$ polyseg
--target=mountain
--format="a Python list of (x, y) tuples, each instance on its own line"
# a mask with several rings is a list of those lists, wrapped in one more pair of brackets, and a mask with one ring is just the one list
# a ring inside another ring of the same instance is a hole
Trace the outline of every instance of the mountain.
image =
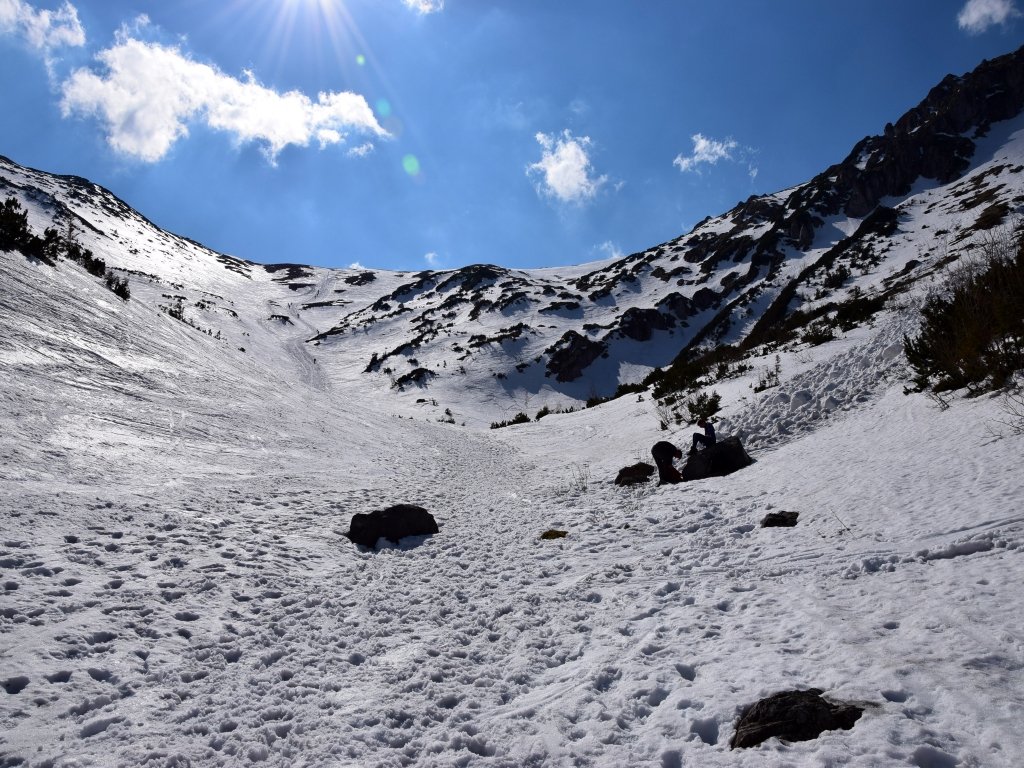
[[(0, 766), (293, 766), (831, 765), (1014, 766), (1024, 764), (1018, 721), (1024, 704), (1020, 635), (1024, 416), (1019, 391), (974, 397), (911, 395), (904, 336), (918, 331), (924, 297), (973, 252), (1020, 237), (1013, 224), (1024, 200), (1023, 51), (943, 81), (913, 110), (805, 185), (747, 200), (674, 240), (621, 259), (548, 270), (510, 270), (483, 264), (442, 272), (314, 269), (293, 253), (268, 266), (214, 251), (161, 229), (100, 186), (0, 161), (0, 287)], [(756, 463), (733, 475), (674, 486), (615, 486), (618, 469), (649, 458), (655, 441), (689, 446), (688, 402), (719, 395), (718, 433), (741, 436)], [(812, 688), (864, 710), (852, 727), (800, 742), (766, 741), (749, 754), (728, 747), (741, 711), (777, 691)], [(421, 504), (437, 518), (439, 534), (365, 550), (344, 537), (352, 516), (400, 503)], [(760, 528), (772, 511), (798, 512), (796, 528)], [(487, 425), (546, 410), (544, 418), (492, 431)]]
[(256, 333), (272, 344), (285, 328), (303, 331), (306, 350), (330, 376), (351, 377), (351, 366), (362, 367), (361, 385), (391, 393), (404, 404), (424, 397), (450, 407), (471, 397), (475, 407), (505, 408), (518, 398), (557, 408), (612, 395), (620, 385), (638, 384), (655, 369), (726, 343), (750, 349), (826, 322), (855, 296), (868, 315), (943, 265), (944, 258), (974, 234), (999, 226), (1024, 203), (1020, 115), (1024, 102), (1024, 49), (985, 63), (964, 77), (947, 76), (921, 103), (876, 136), (861, 140), (845, 159), (802, 185), (773, 194), (750, 198), (723, 215), (705, 220), (686, 235), (624, 258), (572, 268), (521, 271), (480, 264), (452, 271), (405, 273), (321, 269), (294, 264), (256, 265), (162, 231), (107, 191), (80, 178), (53, 176), (0, 160), (0, 194), (17, 194), (28, 207), (34, 227), (76, 225), (83, 243), (129, 280), (137, 300), (166, 310), (179, 302), (188, 321), (221, 334), (225, 351), (233, 353)]

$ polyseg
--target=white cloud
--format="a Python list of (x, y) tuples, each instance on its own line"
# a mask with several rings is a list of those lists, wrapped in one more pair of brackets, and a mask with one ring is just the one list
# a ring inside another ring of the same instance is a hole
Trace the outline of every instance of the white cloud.
[(994, 25), (1004, 25), (1010, 19), (1021, 15), (1020, 11), (1015, 7), (1014, 0), (968, 0), (959, 13), (957, 19), (960, 28), (972, 34), (979, 34), (984, 32)]
[(444, 0), (403, 0), (403, 3), (409, 8), (423, 15), (441, 11), (444, 7)]
[(316, 101), (297, 91), (281, 93), (261, 85), (249, 71), (242, 81), (225, 74), (209, 65), (194, 61), (178, 49), (133, 39), (123, 30), (115, 45), (97, 55), (106, 72), (99, 74), (84, 68), (76, 70), (62, 86), (63, 96), (61, 104), (64, 115), (80, 114), (97, 116), (106, 126), (108, 142), (116, 151), (151, 163), (164, 157), (177, 140), (188, 135), (188, 122), (200, 120), (210, 127), (228, 133), (239, 143), (261, 142), (270, 161), (287, 145), (306, 146), (315, 139), (321, 147), (344, 142), (349, 132), (387, 137), (363, 96), (349, 92), (318, 93)]
[(589, 137), (574, 138), (569, 130), (564, 130), (560, 136), (537, 133), (535, 138), (542, 147), (542, 160), (527, 167), (528, 175), (540, 176), (536, 191), (540, 194), (550, 196), (564, 202), (581, 202), (594, 197), (599, 189), (607, 180), (607, 176), (592, 177), (592, 165), (586, 150), (592, 143)]
[(700, 164), (707, 164), (712, 165), (716, 164), (721, 160), (733, 160), (732, 153), (739, 145), (733, 140), (717, 141), (706, 137), (699, 133), (691, 137), (694, 145), (692, 155), (685, 157), (680, 153), (672, 163), (683, 172), (697, 171)]
[(79, 47), (85, 44), (85, 33), (78, 17), (77, 9), (67, 1), (55, 11), (37, 9), (22, 0), (0, 0), (0, 35), (15, 35), (23, 38), (35, 49), (45, 51), (64, 46)]
[(430, 252), (424, 255), (424, 259), (430, 267), (435, 267), (440, 263), (440, 258), (436, 252)]
[(622, 257), (624, 253), (619, 246), (611, 241), (605, 241), (596, 247), (596, 251), (605, 254), (606, 257), (614, 259), (618, 259)]
[(357, 261), (348, 265), (348, 269), (358, 270), (362, 270), (366, 268), (360, 263)]
[(361, 144), (350, 148), (347, 153), (349, 157), (363, 157), (374, 151), (375, 145), (371, 142), (365, 142)]

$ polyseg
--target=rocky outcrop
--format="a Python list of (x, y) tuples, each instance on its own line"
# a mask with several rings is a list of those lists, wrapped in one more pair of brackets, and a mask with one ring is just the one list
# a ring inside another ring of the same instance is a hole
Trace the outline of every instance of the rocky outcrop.
[(689, 455), (681, 473), (684, 481), (696, 480), (711, 477), (728, 475), (753, 463), (753, 459), (747, 454), (738, 437), (731, 437), (718, 441), (714, 445)]
[(1024, 48), (984, 63), (962, 77), (949, 75), (920, 103), (884, 129), (883, 135), (863, 139), (842, 163), (827, 170), (811, 183), (823, 192), (828, 186), (833, 188), (831, 194), (818, 196), (828, 203), (820, 209), (825, 214), (837, 213), (841, 210), (854, 217), (866, 216), (884, 197), (906, 195), (915, 181), (922, 176), (945, 184), (954, 180), (966, 170), (975, 147), (971, 137), (983, 136), (992, 124), (1017, 115), (1024, 107)]
[(840, 729), (849, 730), (861, 716), (863, 709), (852, 704), (832, 702), (822, 697), (820, 688), (801, 691), (791, 691), (776, 693), (746, 708), (741, 715), (730, 743), (731, 748), (745, 748), (755, 746), (773, 737), (788, 741), (805, 741), (817, 738), (823, 731)]
[(602, 355), (607, 353), (607, 345), (603, 342), (589, 340), (575, 331), (568, 331), (556, 343), (546, 351), (549, 356), (546, 366), (547, 375), (554, 375), (557, 381), (562, 383), (574, 381), (582, 375), (582, 371)]
[(651, 339), (654, 331), (663, 331), (676, 327), (675, 319), (652, 308), (643, 309), (635, 307), (627, 310), (619, 319), (618, 328), (607, 336), (610, 337), (623, 337), (638, 341), (647, 341)]
[(396, 379), (392, 387), (401, 389), (407, 385), (412, 384), (419, 386), (424, 386), (431, 379), (436, 377), (436, 373), (428, 369), (422, 367), (418, 367)]
[(398, 544), (401, 539), (411, 536), (433, 535), (439, 532), (439, 528), (433, 516), (425, 509), (417, 505), (401, 504), (384, 509), (368, 513), (358, 513), (353, 516), (347, 536), (353, 543), (367, 547), (374, 547), (381, 537)]

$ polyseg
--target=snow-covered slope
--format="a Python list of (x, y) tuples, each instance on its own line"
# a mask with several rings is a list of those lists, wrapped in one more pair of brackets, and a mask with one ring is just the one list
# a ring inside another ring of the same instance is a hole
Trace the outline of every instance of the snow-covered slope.
[(0, 160), (0, 193), (21, 198), (37, 232), (54, 223), (61, 232), (73, 223), (82, 242), (129, 280), (136, 301), (171, 310), (179, 303), (185, 319), (221, 335), (226, 350), (287, 344), (297, 356), (316, 357), (322, 377), (388, 395), (399, 413), (455, 414), (456, 423), (487, 424), (525, 407), (576, 407), (591, 398), (611, 396), (621, 384), (634, 384), (673, 361), (725, 343), (748, 349), (793, 337), (856, 299), (875, 307), (889, 303), (1018, 212), (1024, 202), (1024, 49), (944, 82), (880, 136), (866, 138), (842, 161), (805, 184), (771, 195), (752, 198), (677, 239), (621, 259), (563, 269), (520, 271), (481, 264), (446, 272), (396, 273), (378, 270), (328, 270), (290, 263), (262, 266), (212, 251), (160, 230), (108, 192), (79, 178), (53, 176)]
[[(486, 266), (422, 274), (251, 264), (163, 232), (107, 192), (87, 182), (0, 163), (0, 196), (18, 196), (35, 231), (74, 224), (78, 239), (130, 282), (128, 302), (72, 261), (44, 263), (10, 251), (0, 255), (0, 765), (65, 766), (305, 765), (370, 766), (1019, 766), (1024, 760), (1017, 720), (1024, 709), (1024, 613), (1019, 587), (1024, 570), (1024, 441), (1001, 397), (960, 400), (943, 411), (922, 395), (906, 396), (902, 335), (915, 329), (915, 301), (944, 264), (1000, 230), (1022, 203), (1024, 122), (995, 109), (966, 135), (923, 107), (814, 181), (740, 206), (678, 240), (614, 262), (526, 273)], [(742, 434), (758, 463), (732, 476), (677, 486), (622, 489), (611, 482), (619, 468), (646, 459), (655, 440), (689, 441), (649, 390), (504, 430), (480, 429), (492, 420), (607, 394), (692, 348), (736, 343), (743, 363), (713, 385), (722, 395), (721, 434)], [(741, 709), (773, 691), (812, 687), (866, 709), (851, 731), (829, 731), (812, 741), (731, 751), (728, 744)], [(402, 502), (422, 504), (438, 518), (440, 534), (370, 553), (344, 539), (351, 515)], [(938, 135), (956, 135), (951, 178), (908, 178), (895, 147), (921, 148), (928, 115)], [(985, 68), (939, 87), (925, 104), (1004, 103)], [(870, 317), (843, 329), (824, 325), (849, 299), (881, 298)], [(761, 529), (765, 512), (800, 511), (795, 529)], [(832, 341), (802, 339), (814, 327), (835, 331)], [(777, 372), (779, 385), (755, 392), (768, 372)], [(540, 540), (549, 527), (568, 531), (563, 540)]]

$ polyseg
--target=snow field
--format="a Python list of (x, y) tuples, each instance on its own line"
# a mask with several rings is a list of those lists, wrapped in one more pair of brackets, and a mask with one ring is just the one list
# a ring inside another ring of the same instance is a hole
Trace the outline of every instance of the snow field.
[[(127, 305), (72, 266), (52, 269), (0, 253), (0, 586), (0, 764), (40, 766), (857, 766), (1018, 766), (1024, 764), (1018, 721), (1024, 706), (1024, 622), (1020, 599), (1024, 437), (999, 433), (998, 399), (959, 400), (948, 412), (902, 390), (907, 378), (899, 345), (909, 321), (897, 310), (820, 348), (780, 351), (781, 385), (755, 394), (750, 386), (775, 360), (770, 353), (748, 375), (716, 384), (725, 405), (719, 432), (741, 434), (758, 463), (734, 476), (673, 487), (617, 488), (610, 482), (619, 468), (649, 458), (650, 445), (665, 437), (686, 448), (689, 429), (661, 431), (650, 395), (631, 395), (592, 409), (501, 430), (477, 430), (512, 398), (484, 373), (423, 391), (472, 427), (450, 426), (361, 373), (371, 352), (393, 347), (402, 336), (351, 333), (331, 351), (304, 343), (318, 329), (319, 315), (296, 307), (334, 297), (338, 278), (319, 269), (300, 292), (260, 272), (251, 281), (206, 262), (171, 236), (156, 238), (150, 254), (127, 250), (153, 228), (133, 219), (122, 224), (119, 264), (184, 282), (191, 315), (201, 327), (216, 325), (230, 341), (216, 340), (159, 312), (168, 285), (135, 276)], [(727, 746), (741, 708), (779, 689), (813, 687), (866, 707), (856, 727), (794, 745), (772, 740), (742, 753)], [(422, 504), (438, 518), (441, 534), (368, 552), (343, 537), (351, 515), (402, 502)], [(382, 283), (341, 294), (358, 309), (409, 278), (382, 274)], [(763, 514), (782, 509), (801, 512), (794, 529), (760, 529)], [(903, 225), (946, 226), (940, 212)], [(565, 540), (538, 540), (551, 527), (569, 531)], [(192, 308), (201, 293), (214, 303), (207, 311)]]
[[(255, 410), (259, 387), (221, 394), (217, 380), (185, 373), (173, 398), (186, 415), (162, 434), (138, 398), (159, 396), (144, 386), (85, 402), (55, 389), (23, 385), (39, 409), (60, 401), (65, 410), (24, 438), (6, 428), (5, 453), (33, 471), (4, 472), (0, 487), (10, 506), (3, 542), (4, 681), (13, 690), (3, 697), (4, 753), (36, 765), (852, 765), (1017, 765), (1023, 756), (1015, 732), (1021, 703), (1020, 543), (1020, 438), (994, 439), (987, 431), (997, 401), (980, 399), (941, 413), (923, 398), (902, 396), (897, 381), (860, 401), (847, 371), (819, 347), (820, 360), (757, 402), (817, 384), (853, 398), (756, 456), (758, 463), (735, 476), (676, 487), (616, 489), (610, 478), (660, 436), (649, 402), (627, 398), (579, 414), (551, 415), (539, 423), (483, 433), (377, 413), (354, 402), (312, 405), (298, 361), (289, 368), (297, 380)], [(726, 746), (740, 708), (776, 690), (809, 685), (867, 707), (856, 728), (803, 743), (732, 752)], [(350, 514), (401, 501), (423, 504), (438, 517), (441, 534), (370, 553), (342, 538)], [(802, 512), (797, 529), (758, 529), (762, 514), (781, 507)], [(870, 336), (839, 353), (846, 361), (876, 360), (887, 339)], [(728, 415), (739, 423), (759, 424), (756, 405)], [(551, 526), (570, 531), (566, 539), (543, 543), (537, 535)], [(8, 424), (44, 424), (8, 410)], [(121, 420), (104, 433), (95, 427), (116, 414)]]

